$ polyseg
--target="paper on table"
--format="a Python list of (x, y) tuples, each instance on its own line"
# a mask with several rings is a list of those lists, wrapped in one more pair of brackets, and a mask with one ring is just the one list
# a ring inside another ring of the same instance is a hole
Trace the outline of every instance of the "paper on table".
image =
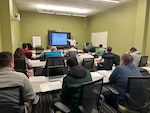
[(93, 81), (103, 78), (103, 75), (97, 72), (91, 72), (92, 79)]
[(97, 72), (105, 76), (110, 76), (112, 72), (113, 71), (100, 70), (102, 71), (99, 71)]
[(45, 76), (37, 76), (35, 77), (29, 77), (29, 81), (32, 82), (46, 81), (44, 80), (46, 79)]
[(48, 85), (48, 83), (42, 83), (44, 84), (40, 84), (41, 93), (42, 92), (50, 91), (50, 89)]
[(40, 84), (41, 93), (42, 92), (50, 91), (60, 89), (62, 88), (62, 83), (59, 81), (53, 81), (55, 82), (51, 82)]

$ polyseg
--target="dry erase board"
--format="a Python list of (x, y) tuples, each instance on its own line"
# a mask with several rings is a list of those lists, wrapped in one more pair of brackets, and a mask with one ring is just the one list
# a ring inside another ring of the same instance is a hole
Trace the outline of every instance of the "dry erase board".
[(32, 36), (32, 43), (33, 47), (40, 46), (41, 46), (41, 36), (37, 35), (33, 35), (35, 36)]
[(97, 47), (100, 45), (98, 44), (103, 44), (103, 47), (107, 47), (107, 43), (108, 31), (104, 32), (101, 32), (91, 33), (91, 41), (93, 44), (93, 46)]

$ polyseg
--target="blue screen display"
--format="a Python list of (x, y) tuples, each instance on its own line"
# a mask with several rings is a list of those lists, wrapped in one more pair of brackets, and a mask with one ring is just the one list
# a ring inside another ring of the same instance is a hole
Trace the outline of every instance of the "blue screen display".
[(68, 32), (48, 32), (48, 38), (50, 47), (51, 46), (55, 46), (68, 47), (70, 43), (70, 42), (66, 40), (69, 39), (70, 39), (70, 33)]
[(67, 34), (59, 33), (52, 33), (52, 45), (67, 45)]

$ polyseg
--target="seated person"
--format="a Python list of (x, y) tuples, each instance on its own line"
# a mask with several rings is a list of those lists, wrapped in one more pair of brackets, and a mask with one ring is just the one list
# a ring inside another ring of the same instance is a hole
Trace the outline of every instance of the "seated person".
[(67, 76), (64, 77), (62, 86), (61, 101), (62, 103), (66, 105), (71, 109), (71, 113), (78, 113), (77, 109), (78, 99), (80, 91), (79, 90), (74, 92), (71, 92), (71, 86), (81, 86), (81, 84), (87, 82), (92, 81), (91, 75), (90, 72), (81, 66), (79, 66), (76, 58), (74, 57), (72, 57), (68, 59), (67, 62), (68, 71)]
[(95, 60), (99, 63), (103, 62), (103, 61), (105, 57), (114, 56), (114, 54), (110, 51), (112, 51), (112, 47), (110, 46), (109, 45), (106, 49), (106, 50), (101, 57), (100, 57)]
[(133, 64), (137, 66), (139, 66), (139, 64), (141, 57), (142, 56), (140, 52), (138, 51), (137, 50), (135, 47), (132, 47), (129, 52), (129, 53), (133, 58)]
[[(24, 100), (26, 102), (30, 102), (34, 100), (36, 95), (33, 90), (32, 87), (32, 86), (29, 80), (26, 76), (25, 74), (18, 72), (17, 72), (13, 69), (14, 67), (14, 59), (12, 53), (8, 52), (1, 52), (0, 55), (0, 86), (1, 88), (8, 87), (16, 86), (20, 86), (22, 87)], [(10, 96), (10, 99), (14, 98)], [(15, 98), (14, 101), (16, 102)]]
[(89, 50), (93, 48), (93, 47), (92, 43), (90, 43), (85, 47)]
[(63, 56), (58, 52), (57, 51), (57, 47), (56, 46), (52, 46), (51, 48), (51, 52), (46, 53), (46, 59), (49, 57), (56, 57), (54, 56), (58, 57), (59, 56)]
[[(121, 65), (117, 66), (116, 67), (112, 73), (109, 78), (110, 82), (111, 83), (113, 84), (115, 89), (119, 92), (119, 99), (118, 97), (119, 104), (124, 105), (125, 105), (125, 93), (127, 85), (129, 75), (130, 76), (141, 76), (141, 74), (139, 70), (133, 63), (133, 57), (131, 55), (127, 54), (123, 54), (121, 57), (120, 64)], [(117, 109), (117, 106), (116, 101), (112, 92), (111, 91), (107, 91), (103, 93), (104, 97), (105, 97), (105, 101), (114, 108)]]
[(47, 52), (51, 52), (51, 47), (49, 45), (45, 48), (47, 49), (43, 51), (39, 56), (39, 58), (44, 58), (44, 54)]
[(96, 55), (101, 56), (102, 56), (105, 51), (105, 47), (104, 49), (102, 43), (101, 45), (100, 43), (99, 48), (96, 53)]
[[(87, 48), (84, 48), (83, 50), (83, 54), (79, 56), (78, 60), (79, 64), (82, 64), (84, 58), (93, 58), (95, 57), (87, 53), (89, 52)], [(94, 65), (96, 68), (97, 64), (97, 63), (94, 59)]]
[(28, 49), (28, 45), (25, 43), (23, 43), (23, 49), (24, 53), (31, 53), (32, 55), (32, 51)]
[(75, 57), (78, 51), (72, 44), (70, 47), (70, 49), (68, 49), (66, 53), (65, 52), (64, 57), (68, 57), (66, 58), (70, 57), (70, 53), (72, 52), (76, 52), (75, 56), (74, 54)]
[(14, 59), (21, 59), (25, 60), (27, 69), (27, 72), (26, 73), (28, 77), (34, 76), (34, 74), (31, 61), (25, 56), (25, 53), (24, 53), (22, 48), (17, 48), (15, 51), (14, 55)]
[(31, 59), (32, 55), (32, 51), (28, 49), (28, 47), (27, 43), (23, 43), (23, 50), (27, 58)]

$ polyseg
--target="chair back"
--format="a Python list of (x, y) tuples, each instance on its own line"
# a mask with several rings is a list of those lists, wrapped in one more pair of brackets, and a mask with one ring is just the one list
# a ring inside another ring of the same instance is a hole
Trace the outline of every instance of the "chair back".
[(14, 67), (15, 71), (24, 73), (25, 75), (26, 73), (26, 64), (24, 59), (15, 59), (14, 62)]
[(132, 110), (139, 111), (141, 113), (148, 113), (149, 110), (150, 112), (150, 76), (133, 76), (128, 78), (128, 82), (126, 92), (126, 99), (127, 97), (126, 106), (127, 108)]
[(94, 62), (94, 58), (84, 58), (82, 64), (83, 67), (90, 71), (93, 71)]
[(69, 51), (69, 56), (67, 57), (77, 57), (75, 56), (79, 53), (76, 51)]
[(113, 63), (114, 57), (114, 55), (109, 55), (105, 57), (104, 58), (103, 69), (108, 70), (112, 70)]
[(0, 88), (0, 109), (1, 113), (25, 113), (25, 109), (24, 104), (23, 95), (22, 91), (21, 86), (13, 86), (15, 87), (10, 87)]
[(40, 46), (38, 46), (34, 49), (36, 50), (36, 55), (41, 54), (44, 50), (45, 49)]
[(115, 66), (119, 65), (120, 63), (120, 56), (116, 54), (114, 54), (113, 64), (115, 64)]
[(82, 109), (85, 109), (83, 110), (87, 112), (85, 113), (98, 113), (98, 112), (100, 109), (100, 96), (102, 89), (103, 79), (103, 78), (96, 81), (86, 83), (82, 84), (80, 89), (79, 104), (79, 108), (82, 112)]
[(139, 67), (142, 67), (147, 66), (148, 56), (141, 56), (140, 62), (139, 63)]
[(65, 66), (64, 57), (48, 57), (47, 62), (46, 60), (45, 71), (45, 75), (48, 76), (53, 76), (62, 75), (66, 74), (66, 70)]

